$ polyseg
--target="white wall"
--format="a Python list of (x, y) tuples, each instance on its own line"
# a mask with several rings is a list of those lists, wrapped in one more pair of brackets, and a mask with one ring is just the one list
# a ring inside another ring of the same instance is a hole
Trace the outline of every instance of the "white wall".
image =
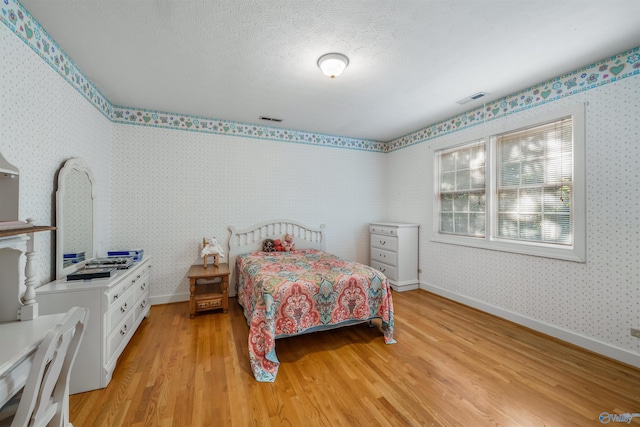
[[(640, 76), (635, 76), (525, 111), (389, 153), (386, 158), (390, 181), (387, 219), (421, 223), (420, 248), (421, 287), (619, 359), (640, 366), (640, 340), (629, 335), (630, 327), (640, 328), (640, 178), (640, 147), (637, 121), (640, 116)], [(463, 142), (480, 131), (495, 132), (506, 124), (578, 104), (586, 102), (587, 191), (587, 263), (578, 263), (437, 243), (428, 241), (426, 217), (431, 206), (427, 201), (426, 178), (434, 170), (427, 160), (428, 145), (445, 140)]]
[(385, 154), (229, 136), (116, 124), (114, 128), (113, 163), (112, 244), (114, 248), (141, 248), (154, 257), (152, 299), (154, 303), (188, 299), (188, 268), (193, 263), (202, 262), (198, 252), (203, 237), (215, 236), (226, 245), (229, 225), (243, 228), (268, 219), (291, 219), (315, 227), (326, 223), (327, 250), (340, 256), (366, 263), (368, 259), (367, 224), (381, 217), (384, 206), (384, 196), (380, 189), (384, 180), (383, 167)]
[[(0, 105), (0, 151), (6, 159), (20, 170), (20, 196), (19, 219), (34, 218), (37, 225), (55, 225), (55, 192), (57, 188), (57, 173), (67, 159), (77, 157), (85, 159), (92, 169), (97, 183), (98, 240), (108, 243), (110, 236), (111, 133), (112, 123), (89, 103), (30, 48), (4, 25), (0, 24), (0, 91), (2, 98)], [(35, 233), (36, 273), (41, 282), (46, 283), (53, 279), (55, 274), (55, 236), (53, 232)]]

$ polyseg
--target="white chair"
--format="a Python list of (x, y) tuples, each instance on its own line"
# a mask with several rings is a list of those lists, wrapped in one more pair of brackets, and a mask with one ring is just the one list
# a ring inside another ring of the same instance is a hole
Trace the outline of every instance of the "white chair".
[[(67, 427), (73, 427), (69, 420), (69, 378), (88, 316), (88, 310), (85, 308), (73, 307), (63, 318), (45, 337), (37, 349), (31, 368), (14, 416), (0, 421), (0, 427), (8, 426), (15, 427), (42, 427), (46, 426)], [(3, 410), (11, 406), (9, 402)]]

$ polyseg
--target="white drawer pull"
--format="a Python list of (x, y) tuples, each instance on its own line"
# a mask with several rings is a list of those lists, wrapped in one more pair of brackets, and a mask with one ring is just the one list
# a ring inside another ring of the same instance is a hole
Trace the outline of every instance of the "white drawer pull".
[(141, 290), (145, 290), (147, 285), (145, 281), (141, 286), (140, 285)]
[(386, 243), (386, 241), (380, 240), (380, 244), (383, 245), (387, 244)]
[(120, 330), (120, 334), (123, 335), (125, 335), (127, 332), (127, 325), (123, 325), (125, 326)]
[(140, 305), (142, 307), (140, 308), (145, 308), (147, 305), (147, 301), (145, 300), (143, 300)]
[(125, 303), (122, 307), (121, 305), (120, 311), (123, 313), (127, 310), (128, 306), (127, 308), (127, 303)]
[(113, 299), (114, 301), (118, 299), (119, 295), (120, 294), (114, 294)]

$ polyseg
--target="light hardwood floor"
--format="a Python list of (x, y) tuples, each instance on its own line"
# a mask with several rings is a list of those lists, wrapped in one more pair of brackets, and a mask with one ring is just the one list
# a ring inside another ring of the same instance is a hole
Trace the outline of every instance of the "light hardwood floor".
[[(600, 426), (599, 414), (640, 414), (640, 370), (616, 362), (421, 290), (393, 294), (396, 344), (385, 345), (380, 329), (362, 325), (278, 340), (276, 347), (281, 366), (275, 383), (257, 383), (252, 376), (247, 353), (247, 324), (235, 298), (230, 299), (228, 314), (214, 312), (189, 319), (188, 302), (151, 307), (151, 317), (144, 321), (118, 362), (112, 381), (106, 389), (70, 396), (70, 418), (75, 427), (108, 426), (417, 426)], [(640, 425), (640, 417), (634, 417), (630, 425)], [(611, 421), (610, 425), (628, 425)]]

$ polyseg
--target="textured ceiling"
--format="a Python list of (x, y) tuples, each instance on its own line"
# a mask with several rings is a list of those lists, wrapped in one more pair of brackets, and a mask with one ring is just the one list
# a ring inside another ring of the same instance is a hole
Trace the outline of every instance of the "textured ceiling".
[[(21, 0), (23, 4), (113, 105), (123, 106), (366, 139), (388, 141), (481, 105), (481, 100), (461, 106), (455, 102), (479, 91), (490, 92), (485, 101), (495, 100), (640, 45), (640, 0), (476, 0), (400, 1), (396, 0), (326, 1), (235, 0), (215, 1), (162, 0)], [(331, 81), (316, 66), (317, 57), (329, 52), (341, 52), (351, 59), (345, 74)], [(284, 119), (280, 124), (259, 120), (260, 115)]]

